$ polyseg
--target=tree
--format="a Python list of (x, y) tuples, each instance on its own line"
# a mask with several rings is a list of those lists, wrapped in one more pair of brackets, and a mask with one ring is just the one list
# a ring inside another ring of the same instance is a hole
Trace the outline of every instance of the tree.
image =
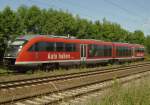
[(33, 6), (29, 8), (26, 14), (26, 19), (25, 17), (26, 21), (25, 19), (26, 23), (24, 23), (26, 27), (27, 32), (32, 32), (33, 34), (37, 34), (41, 33), (40, 19), (41, 20), (42, 19), (41, 15), (41, 11), (39, 7), (35, 6)]
[[(7, 6), (4, 10), (0, 11), (0, 50), (1, 54), (0, 57), (3, 56), (4, 50), (6, 47), (6, 43), (8, 40), (12, 40), (18, 36), (22, 34), (26, 34), (30, 33), (35, 34), (44, 34), (65, 35), (69, 35), (78, 37), (76, 38), (87, 39), (94, 39), (107, 41), (118, 42), (128, 42), (132, 43), (145, 44), (149, 50), (150, 47), (149, 42), (150, 39), (149, 36), (145, 38), (143, 31), (137, 30), (133, 32), (130, 32), (122, 28), (119, 24), (112, 22), (108, 21), (105, 17), (102, 22), (98, 20), (94, 22), (89, 20), (80, 18), (79, 15), (75, 16), (74, 16), (66, 11), (59, 10), (55, 10), (51, 8), (49, 9), (41, 9), (38, 7), (34, 5), (30, 7), (25, 7), (27, 6), (22, 5), (15, 11), (11, 10), (11, 8)], [(144, 43), (145, 39), (147, 41)]]
[(147, 52), (150, 54), (150, 36), (148, 35), (145, 39), (145, 43), (144, 44), (146, 47)]
[(134, 31), (134, 32), (132, 36), (132, 42), (135, 43), (140, 44), (144, 44), (145, 37), (143, 32), (139, 30), (138, 30)]
[(17, 9), (17, 13), (16, 13), (18, 17), (19, 21), (19, 23), (20, 27), (18, 29), (20, 34), (26, 34), (27, 32), (27, 24), (26, 24), (28, 21), (27, 15), (28, 9), (26, 6), (23, 5), (21, 6)]
[(7, 7), (2, 11), (0, 23), (1, 23), (1, 31), (3, 35), (3, 39), (4, 38), (8, 40), (14, 37), (12, 36), (16, 34), (17, 34), (17, 30), (18, 26), (17, 21), (17, 17), (15, 13), (9, 8), (11, 7)]

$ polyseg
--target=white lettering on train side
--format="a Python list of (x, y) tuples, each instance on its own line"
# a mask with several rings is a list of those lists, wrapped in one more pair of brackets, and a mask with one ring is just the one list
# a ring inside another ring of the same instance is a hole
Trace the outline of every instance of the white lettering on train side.
[(61, 59), (70, 59), (70, 57), (71, 59), (70, 54), (63, 54), (65, 53), (61, 54), (54, 54), (48, 53), (48, 59), (52, 60)]

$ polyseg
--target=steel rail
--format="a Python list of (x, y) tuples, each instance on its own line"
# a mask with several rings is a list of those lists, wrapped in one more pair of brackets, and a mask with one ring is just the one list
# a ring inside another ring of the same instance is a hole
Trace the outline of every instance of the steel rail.
[(85, 76), (94, 75), (98, 74), (103, 73), (113, 72), (121, 70), (128, 69), (136, 67), (136, 68), (145, 66), (149, 66), (150, 64), (150, 62), (146, 62), (146, 63), (131, 65), (119, 67), (110, 68), (106, 68), (101, 70), (97, 69), (92, 71), (93, 70), (88, 71), (73, 73), (58, 75), (43, 77), (39, 78), (35, 78), (22, 80), (10, 81), (4, 82), (0, 82), (0, 89), (6, 89), (18, 87), (27, 85), (29, 86), (29, 85), (42, 83), (55, 81), (69, 79), (78, 78), (82, 76), (82, 77)]
[[(118, 72), (120, 69), (120, 71), (124, 71), (125, 72), (121, 75), (116, 77), (119, 78), (125, 77), (130, 75), (132, 74), (130, 74), (127, 73), (126, 75), (126, 72), (131, 70), (129, 69), (133, 69), (134, 66), (134, 70), (136, 67), (137, 70), (142, 68), (143, 66), (143, 69), (146, 68), (146, 70), (136, 71), (133, 72), (132, 75), (134, 74), (136, 74), (148, 71), (150, 66), (149, 64), (145, 65), (144, 64), (142, 65), (137, 65), (130, 67), (121, 68), (119, 69), (118, 67), (118, 70), (111, 71), (113, 70), (109, 71), (109, 73), (112, 72)], [(67, 88), (68, 89), (61, 89), (63, 90), (60, 89), (59, 91), (64, 91), (77, 88), (90, 85), (100, 82), (104, 82), (110, 80), (112, 80), (112, 77), (108, 77), (108, 78), (104, 80), (98, 81), (88, 84), (84, 84), (79, 86)], [(34, 95), (36, 96), (27, 97), (19, 99), (12, 100), (14, 101), (22, 100), (23, 99), (27, 99), (32, 97), (32, 98), (37, 96), (39, 95)], [(1, 102), (4, 103), (9, 103), (11, 100), (9, 100), (5, 102)], [(102, 72), (106, 74), (108, 72)], [(57, 92), (55, 91), (51, 93)], [(97, 75), (96, 73), (95, 75)], [(48, 92), (47, 94), (49, 94)]]

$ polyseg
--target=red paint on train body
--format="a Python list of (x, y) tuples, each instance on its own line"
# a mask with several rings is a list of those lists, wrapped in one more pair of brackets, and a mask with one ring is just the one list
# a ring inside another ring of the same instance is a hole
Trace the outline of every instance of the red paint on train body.
[(73, 63), (78, 64), (82, 64), (83, 62), (88, 64), (92, 63), (96, 63), (107, 62), (111, 61), (111, 62), (128, 60), (131, 61), (137, 59), (144, 59), (144, 46), (136, 44), (122, 43), (104, 42), (104, 41), (88, 39), (78, 39), (63, 37), (58, 37), (42, 35), (33, 36), (22, 36), (16, 39), (16, 43), (15, 41), (11, 46), (13, 45), (18, 46), (18, 51), (16, 51), (16, 56), (12, 56), (11, 52), (8, 51), (7, 50), (3, 61), (9, 64), (9, 60), (15, 59), (14, 65), (24, 65), (31, 64), (29, 65), (36, 64), (50, 64), (54, 63), (63, 64), (71, 64)]

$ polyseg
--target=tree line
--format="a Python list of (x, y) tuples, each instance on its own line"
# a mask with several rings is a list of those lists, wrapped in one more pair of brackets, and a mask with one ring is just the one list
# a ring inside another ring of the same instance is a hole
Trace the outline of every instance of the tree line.
[(27, 7), (25, 6), (20, 6), (17, 10), (13, 10), (8, 6), (1, 10), (0, 13), (0, 59), (2, 59), (8, 40), (11, 40), (15, 38), (20, 35), (29, 34), (44, 34), (63, 35), (67, 35), (74, 36), (78, 38), (87, 39), (95, 39), (107, 41), (120, 42), (134, 43), (146, 45), (149, 53), (150, 51), (150, 38), (149, 36), (145, 37), (143, 32), (140, 30), (135, 30), (134, 32), (130, 32), (127, 30), (123, 28), (118, 24), (107, 20), (105, 18), (101, 21), (98, 20), (94, 22), (86, 19), (80, 18), (78, 15), (74, 16), (66, 11), (59, 10), (55, 10), (51, 8), (47, 9), (42, 9), (36, 6)]

